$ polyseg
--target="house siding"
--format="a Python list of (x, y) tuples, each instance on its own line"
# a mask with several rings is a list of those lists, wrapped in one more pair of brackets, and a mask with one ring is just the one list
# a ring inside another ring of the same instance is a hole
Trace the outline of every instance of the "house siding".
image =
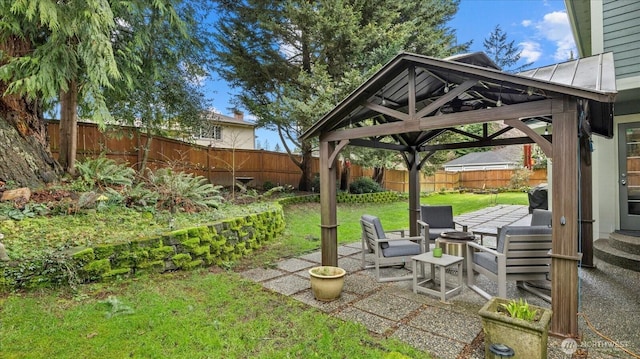
[(604, 52), (612, 51), (614, 55), (616, 74), (617, 78), (623, 78), (640, 76), (640, 66), (637, 59), (640, 57), (640, 1), (631, 1), (603, 0), (603, 28)]

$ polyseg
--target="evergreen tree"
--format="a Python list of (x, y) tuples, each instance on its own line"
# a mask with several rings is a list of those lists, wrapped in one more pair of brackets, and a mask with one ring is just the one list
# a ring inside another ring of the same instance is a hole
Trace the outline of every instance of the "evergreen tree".
[[(308, 190), (311, 185), (311, 155), (314, 145), (312, 141), (298, 141), (299, 136), (324, 114), (382, 65), (401, 50), (418, 52), (435, 57), (443, 57), (467, 49), (468, 43), (455, 47), (455, 33), (444, 25), (457, 11), (458, 1), (449, 1), (341, 0), (305, 1), (297, 0), (244, 0), (220, 2), (216, 38), (219, 44), (216, 53), (219, 65), (218, 73), (233, 86), (242, 89), (236, 102), (258, 117), (258, 124), (278, 131), (282, 144), (302, 171), (299, 189)], [(289, 147), (288, 140), (302, 152), (301, 161), (292, 155), (295, 149)]]
[(125, 55), (117, 57), (118, 67), (133, 74), (131, 83), (120, 82), (106, 93), (109, 110), (118, 123), (140, 126), (145, 132), (142, 161), (139, 166), (140, 173), (145, 170), (152, 142), (155, 135), (164, 135), (167, 130), (176, 129), (186, 133), (194, 133), (202, 128), (202, 122), (207, 120), (206, 112), (207, 102), (199, 84), (201, 78), (208, 74), (213, 49), (205, 20), (208, 14), (208, 8), (203, 0), (164, 0), (161, 6), (142, 11), (146, 5), (139, 3), (139, 10), (131, 12), (132, 3), (120, 4), (126, 6), (113, 6), (119, 20), (114, 36), (114, 48)]
[(514, 67), (521, 58), (522, 51), (515, 45), (514, 40), (509, 42), (507, 38), (507, 33), (503, 31), (499, 25), (496, 25), (493, 32), (490, 34), (489, 38), (484, 39), (483, 44), (487, 54), (503, 71), (515, 73), (523, 70), (531, 66), (534, 62), (527, 63), (517, 67)]
[[(36, 138), (47, 138), (42, 133), (47, 130), (42, 121), (41, 110), (52, 104), (59, 95), (61, 110), (59, 162), (65, 170), (73, 174), (76, 149), (78, 106), (82, 107), (90, 116), (99, 121), (109, 117), (101, 90), (111, 85), (111, 81), (121, 76), (117, 68), (110, 40), (110, 35), (115, 23), (109, 2), (105, 0), (86, 1), (24, 0), (13, 1), (3, 0), (0, 4), (1, 23), (0, 42), (2, 51), (0, 61), (0, 78), (3, 101), (9, 95), (39, 105), (36, 111), (8, 106), (2, 110), (3, 117), (18, 115), (17, 123), (13, 127), (18, 128), (28, 125), (37, 133)], [(15, 51), (16, 45), (25, 51)]]

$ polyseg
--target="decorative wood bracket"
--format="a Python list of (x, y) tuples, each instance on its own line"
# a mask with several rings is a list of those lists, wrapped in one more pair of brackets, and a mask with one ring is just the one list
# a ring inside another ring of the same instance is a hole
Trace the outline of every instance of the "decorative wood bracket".
[(525, 124), (519, 120), (515, 119), (509, 120), (504, 120), (504, 123), (525, 133), (529, 137), (534, 140), (535, 143), (539, 145), (541, 149), (545, 154), (548, 158), (552, 158), (552, 146), (550, 142)]
[(329, 165), (329, 168), (333, 168), (335, 161), (335, 160), (337, 156), (345, 146), (349, 144), (350, 141), (347, 139), (343, 140), (341, 140), (331, 154), (328, 161)]

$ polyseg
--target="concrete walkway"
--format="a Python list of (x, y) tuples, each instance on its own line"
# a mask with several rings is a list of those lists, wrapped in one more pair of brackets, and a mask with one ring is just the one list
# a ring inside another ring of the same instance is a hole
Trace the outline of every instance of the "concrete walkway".
[[(372, 270), (361, 270), (361, 245), (358, 241), (338, 247), (338, 264), (348, 272), (341, 299), (327, 303), (316, 301), (310, 289), (308, 269), (318, 265), (322, 259), (319, 251), (279, 262), (275, 269), (252, 269), (240, 274), (245, 277), (260, 283), (266, 288), (295, 299), (341, 319), (360, 323), (377, 335), (396, 338), (431, 354), (435, 358), (484, 358), (484, 345), (481, 322), (477, 312), (486, 300), (466, 287), (461, 294), (451, 298), (448, 303), (441, 303), (437, 297), (412, 293), (412, 280), (378, 284)], [(635, 353), (640, 353), (640, 273), (617, 268), (596, 260), (597, 269), (579, 269), (580, 283), (580, 308), (595, 328)], [(516, 223), (527, 223), (528, 207), (499, 205), (456, 217), (457, 221), (469, 225), (470, 230), (481, 227), (501, 226)], [(590, 358), (633, 358), (593, 332), (582, 317), (579, 321), (582, 345), (588, 349)], [(547, 303), (510, 283), (508, 287), (508, 297), (513, 298), (523, 297), (533, 304), (550, 307)], [(549, 338), (548, 358), (571, 358), (561, 350), (561, 339)], [(497, 293), (496, 285), (479, 275), (478, 282), (491, 293)], [(387, 268), (385, 275), (397, 275), (400, 271), (410, 275), (410, 271), (404, 268)], [(447, 281), (456, 279), (453, 275), (448, 274)]]

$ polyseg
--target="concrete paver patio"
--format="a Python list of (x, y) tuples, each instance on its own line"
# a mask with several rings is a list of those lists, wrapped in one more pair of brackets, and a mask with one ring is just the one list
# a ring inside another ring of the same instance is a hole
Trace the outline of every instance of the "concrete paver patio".
[[(344, 320), (360, 323), (377, 335), (396, 338), (431, 354), (436, 358), (484, 358), (484, 345), (481, 322), (478, 311), (486, 300), (466, 287), (461, 294), (451, 298), (448, 303), (443, 303), (435, 296), (413, 293), (411, 280), (386, 283), (378, 283), (372, 270), (363, 270), (361, 264), (361, 245), (359, 241), (339, 246), (338, 264), (348, 272), (341, 298), (332, 302), (322, 302), (315, 300), (311, 291), (307, 272), (309, 268), (319, 265), (321, 258), (319, 251), (284, 260), (273, 269), (254, 269), (243, 272), (242, 276), (262, 284), (265, 288), (290, 297)], [(626, 270), (596, 260), (597, 269), (579, 269), (580, 283), (580, 310), (597, 329), (634, 353), (640, 352), (640, 273)], [(512, 223), (527, 223), (528, 209), (524, 206), (507, 206), (501, 205), (455, 217), (458, 222), (469, 224), (470, 230), (474, 228), (506, 225)], [(582, 345), (588, 349), (590, 358), (629, 358), (633, 357), (599, 336), (587, 326), (582, 316), (579, 321)], [(533, 304), (550, 307), (547, 303), (510, 283), (508, 287), (508, 297), (513, 298), (523, 297)], [(561, 348), (562, 339), (550, 338), (548, 357), (553, 358), (571, 358)], [(478, 282), (491, 293), (497, 293), (495, 284), (480, 277)], [(408, 264), (405, 268), (387, 268), (382, 271), (411, 275)]]

